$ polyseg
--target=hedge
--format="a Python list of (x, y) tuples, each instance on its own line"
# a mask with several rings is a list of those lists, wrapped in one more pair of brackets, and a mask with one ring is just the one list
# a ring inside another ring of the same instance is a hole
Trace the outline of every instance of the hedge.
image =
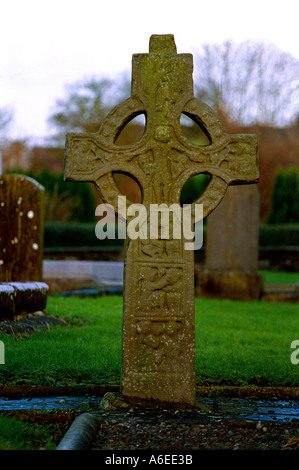
[(261, 224), (259, 230), (259, 245), (262, 246), (299, 246), (299, 224), (277, 224), (273, 225), (267, 224)]
[(286, 170), (280, 168), (277, 173), (274, 184), (272, 195), (272, 203), (271, 210), (268, 216), (267, 222), (270, 224), (299, 223), (299, 167), (291, 167)]
[(117, 238), (117, 226), (116, 229), (116, 236), (115, 240), (106, 238), (107, 239), (101, 240), (97, 239), (95, 232), (96, 223), (82, 224), (84, 223), (68, 223), (53, 222), (49, 223), (45, 223), (44, 236), (44, 248), (83, 247), (118, 246), (123, 246), (124, 240)]
[[(69, 219), (64, 217), (62, 206), (68, 199), (69, 204), (67, 209), (71, 211), (70, 220), (73, 222), (82, 222), (87, 223), (92, 222), (95, 218), (95, 200), (91, 188), (91, 184), (82, 182), (79, 184), (75, 182), (65, 182), (63, 173), (56, 173), (45, 168), (39, 172), (35, 172), (31, 170), (25, 171), (16, 169), (7, 171), (6, 173), (16, 173), (28, 176), (39, 182), (45, 189), (45, 219), (47, 220), (49, 208), (51, 203), (51, 201), (57, 205), (52, 208), (54, 219), (49, 220), (67, 220)], [(57, 209), (60, 209), (60, 219), (58, 218)]]
[[(100, 240), (96, 238), (95, 231), (96, 223), (88, 224), (51, 222), (53, 223), (45, 223), (44, 240), (44, 244), (45, 248), (82, 247), (120, 246), (125, 242), (117, 237), (117, 225), (116, 228), (116, 236), (115, 240), (109, 239)], [(261, 224), (259, 230), (259, 246), (299, 246), (299, 224), (273, 225)], [(206, 229), (204, 225), (204, 241)]]

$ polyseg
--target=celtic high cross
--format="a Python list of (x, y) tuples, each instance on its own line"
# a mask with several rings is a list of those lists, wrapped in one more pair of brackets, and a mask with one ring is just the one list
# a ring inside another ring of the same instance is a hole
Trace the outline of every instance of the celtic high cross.
[[(206, 190), (193, 204), (203, 204), (203, 217), (207, 216), (221, 201), (229, 184), (256, 183), (258, 179), (257, 146), (256, 137), (252, 135), (228, 135), (221, 122), (208, 106), (193, 97), (193, 59), (191, 54), (177, 54), (173, 35), (154, 35), (150, 37), (149, 53), (132, 55), (132, 89), (130, 98), (112, 110), (97, 133), (67, 134), (65, 165), (65, 176), (67, 181), (86, 181), (94, 183), (103, 201), (117, 210), (120, 193), (114, 178), (114, 172), (127, 174), (137, 180), (142, 190), (142, 204), (148, 209), (151, 204), (179, 204), (181, 191), (187, 180), (194, 175), (207, 172), (211, 177)], [(184, 403), (193, 405), (195, 401), (194, 291), (194, 251), (184, 249), (184, 239), (165, 238), (161, 236), (157, 239), (127, 239), (124, 275), (123, 329), (122, 352), (122, 396)], [(146, 127), (143, 135), (135, 144), (120, 146), (116, 144), (117, 137), (129, 121), (141, 114), (146, 115)], [(182, 112), (204, 128), (211, 144), (201, 147), (194, 145), (183, 136), (180, 124), (180, 117)]]

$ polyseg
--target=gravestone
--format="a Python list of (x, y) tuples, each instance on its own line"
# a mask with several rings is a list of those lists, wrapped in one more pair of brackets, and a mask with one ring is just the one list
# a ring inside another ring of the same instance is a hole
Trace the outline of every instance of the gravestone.
[(43, 250), (43, 207), (44, 188), (34, 180), (22, 175), (9, 174), (0, 176), (0, 286), (0, 318), (12, 318), (17, 314), (26, 311), (42, 310), (45, 306), (48, 286), (42, 282)]
[[(193, 97), (193, 59), (191, 54), (177, 54), (173, 35), (154, 35), (150, 37), (149, 54), (133, 54), (132, 65), (132, 86), (131, 97), (111, 111), (97, 133), (68, 134), (66, 142), (65, 167), (65, 177), (67, 181), (88, 181), (94, 183), (103, 201), (117, 210), (120, 193), (113, 177), (114, 172), (121, 172), (132, 176), (139, 184), (142, 190), (142, 203), (149, 215), (150, 204), (179, 204), (181, 191), (187, 180), (195, 174), (208, 173), (212, 176), (205, 192), (191, 205), (195, 215), (195, 204), (203, 204), (203, 217), (207, 216), (221, 201), (229, 184), (257, 182), (258, 176), (257, 151), (256, 137), (251, 135), (228, 135), (221, 122), (208, 106)], [(160, 233), (158, 239), (132, 239), (127, 236), (124, 269), (123, 336), (122, 345), (122, 392), (124, 397), (130, 397), (191, 404), (195, 404), (194, 290), (194, 252), (186, 249), (184, 238), (164, 237)], [(115, 145), (117, 137), (128, 122), (139, 114), (146, 114), (146, 127), (143, 135), (137, 143), (125, 146)], [(199, 147), (194, 145), (185, 138), (181, 130), (180, 119), (182, 112), (201, 126), (209, 137), (210, 145)], [(127, 200), (127, 214), (131, 202)]]
[(206, 250), (204, 268), (196, 266), (196, 294), (199, 296), (240, 300), (259, 299), (262, 292), (262, 276), (258, 274), (258, 242), (259, 220), (259, 192), (256, 184), (239, 187), (231, 185), (227, 190), (225, 196), (215, 211), (208, 216), (207, 221)]

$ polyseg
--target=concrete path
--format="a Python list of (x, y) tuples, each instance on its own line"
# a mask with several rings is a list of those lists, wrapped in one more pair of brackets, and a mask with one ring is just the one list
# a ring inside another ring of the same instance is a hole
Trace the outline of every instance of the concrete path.
[(68, 260), (44, 260), (43, 265), (43, 273), (44, 281), (47, 283), (54, 279), (74, 279), (72, 280), (91, 282), (96, 286), (100, 287), (117, 286), (123, 286), (123, 262), (88, 261)]

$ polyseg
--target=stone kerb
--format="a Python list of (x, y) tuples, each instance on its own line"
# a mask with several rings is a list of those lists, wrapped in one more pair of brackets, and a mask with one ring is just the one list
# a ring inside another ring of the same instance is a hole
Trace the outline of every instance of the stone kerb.
[(37, 311), (42, 311), (46, 306), (48, 290), (48, 284), (41, 282), (26, 282), (22, 283), (14, 282), (9, 283), (0, 283), (0, 318), (4, 320), (13, 320), (18, 315), (26, 313), (33, 313)]

